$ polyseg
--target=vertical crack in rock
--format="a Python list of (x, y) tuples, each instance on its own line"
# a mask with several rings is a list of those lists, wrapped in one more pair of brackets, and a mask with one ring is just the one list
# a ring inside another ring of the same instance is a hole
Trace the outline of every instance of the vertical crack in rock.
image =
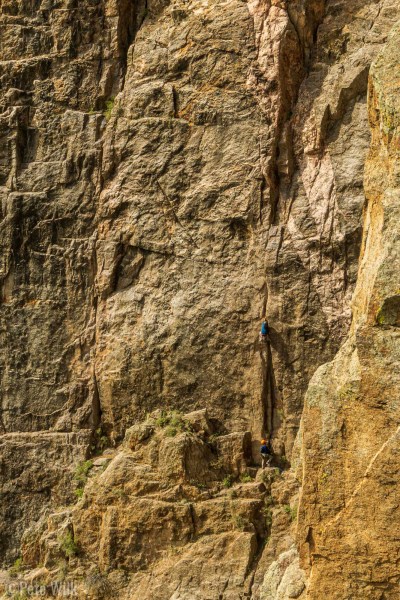
[[(318, 27), (323, 18), (324, 10), (324, 1), (307, 3), (300, 9), (296, 4), (286, 7), (268, 6), (266, 11), (265, 6), (255, 2), (249, 3), (249, 9), (254, 18), (257, 53), (257, 63), (249, 77), (249, 86), (258, 92), (260, 105), (272, 121), (269, 135), (272, 139), (267, 148), (268, 155), (260, 156), (264, 177), (261, 186), (261, 198), (265, 190), (269, 192), (269, 203), (260, 202), (260, 219), (261, 225), (263, 208), (268, 211), (269, 230), (278, 229), (278, 205), (280, 196), (286, 192), (281, 189), (281, 172), (286, 160), (285, 184), (286, 188), (290, 185), (293, 172), (292, 125), (291, 118), (295, 108), (301, 83), (308, 70)], [(264, 431), (271, 435), (275, 434), (274, 429), (280, 430), (282, 426), (283, 405), (274, 379), (273, 356), (269, 346), (267, 353), (261, 352), (262, 362), (262, 378), (263, 382), (261, 398), (264, 416), (263, 421)], [(278, 49), (271, 55), (265, 50), (275, 44)], [(277, 440), (276, 445), (283, 455), (285, 452), (281, 441)], [(272, 342), (281, 345), (275, 329)], [(276, 63), (272, 68), (271, 59)], [(275, 105), (270, 106), (271, 98)]]
[[(376, 20), (376, 6), (371, 3), (363, 8), (365, 17), (361, 39), (356, 32), (343, 36), (349, 44), (340, 47), (338, 37), (344, 26), (351, 32), (357, 11), (350, 6), (348, 11), (330, 4), (322, 21), (322, 7), (314, 6), (314, 15), (318, 14), (319, 32), (317, 37), (314, 28), (309, 34), (302, 71), (298, 76), (299, 92), (292, 95), (294, 100), (290, 107), (286, 102), (285, 117), (277, 118), (277, 134), (271, 147), (271, 156), (277, 157), (273, 165), (279, 172), (279, 198), (268, 233), (266, 270), (268, 286), (267, 316), (275, 334), (271, 347), (279, 402), (286, 417), (284, 424), (275, 431), (275, 448), (289, 457), (300, 422), (304, 396), (309, 381), (317, 366), (331, 359), (342, 343), (350, 325), (350, 301), (356, 278), (356, 268), (361, 240), (361, 217), (364, 201), (362, 182), (364, 160), (369, 142), (369, 133), (366, 124), (366, 91), (368, 71), (373, 57), (384, 40), (381, 30), (390, 26), (390, 22)], [(292, 9), (290, 19), (296, 24)]]
[[(293, 157), (289, 162), (291, 168), (281, 172), (281, 204), (279, 208), (280, 229), (270, 228), (267, 314), (274, 329), (284, 334), (286, 353), (284, 363), (293, 366), (291, 381), (286, 378), (291, 371), (282, 369), (283, 353), (271, 344), (280, 391), (286, 389), (282, 396), (287, 415), (297, 431), (296, 420), (300, 418), (302, 401), (298, 410), (293, 401), (296, 397), (301, 400), (313, 371), (323, 361), (323, 356), (332, 356), (350, 325), (348, 306), (356, 281), (357, 254), (361, 245), (361, 213), (364, 206), (364, 190), (362, 184), (364, 164), (370, 139), (365, 108), (368, 70), (397, 15), (386, 5), (388, 21), (377, 21), (374, 3), (364, 7), (365, 22), (361, 31), (346, 38), (346, 44), (340, 45), (334, 27), (340, 28), (345, 14), (347, 31), (351, 32), (353, 12), (331, 12), (333, 5), (329, 5), (318, 35), (316, 52), (303, 81), (293, 116)], [(321, 368), (308, 390), (302, 436), (295, 443), (292, 459), (303, 485), (298, 542), (302, 563), (290, 563), (284, 552), (268, 564), (266, 557), (261, 559), (252, 590), (257, 599), (265, 594), (288, 594), (294, 581), (300, 581), (299, 595), (307, 583), (303, 569), (310, 575), (309, 598), (320, 598), (321, 594), (341, 598), (351, 592), (357, 597), (380, 597), (379, 584), (365, 582), (358, 587), (351, 574), (354, 555), (345, 562), (349, 568), (338, 587), (333, 575), (344, 555), (358, 544), (341, 522), (347, 518), (346, 489), (349, 487), (351, 504), (360, 503), (358, 508), (348, 509), (360, 516), (365, 511), (360, 491), (364, 487), (361, 482), (354, 493), (346, 479), (360, 471), (356, 466), (360, 442), (363, 448), (376, 437), (376, 431), (385, 432), (385, 427), (379, 425), (371, 435), (362, 434), (357, 426), (358, 446), (346, 468), (336, 454), (343, 444), (343, 457), (348, 450), (355, 423), (350, 410), (341, 407), (353, 398), (353, 388), (359, 389), (354, 341), (347, 343), (333, 365)], [(314, 292), (318, 289), (318, 300), (331, 319), (340, 296), (329, 298), (320, 284), (329, 272), (328, 280), (342, 271), (344, 299), (347, 311), (343, 320), (339, 312), (332, 322), (338, 330), (324, 333), (314, 316), (318, 311)], [(293, 337), (299, 322), (292, 318), (301, 305), (301, 267), (304, 265), (305, 314), (307, 317), (300, 328), (302, 343), (300, 365), (295, 364), (297, 341)], [(318, 224), (318, 205), (304, 210), (300, 206), (304, 201), (313, 202), (319, 186), (327, 186), (326, 207)], [(364, 260), (362, 250), (356, 295), (365, 297), (369, 288), (361, 273), (371, 272), (371, 259)], [(299, 285), (288, 288), (291, 261), (295, 260)], [(316, 254), (312, 244), (305, 250), (313, 235), (318, 234), (318, 247)], [(373, 319), (384, 324), (385, 320), (377, 308)], [(338, 551), (336, 541), (345, 535), (348, 546), (341, 545)], [(347, 370), (349, 382), (342, 385), (338, 380)], [(301, 378), (297, 390), (293, 386), (298, 368)], [(390, 599), (394, 589), (390, 583), (384, 588)], [(395, 307), (387, 321), (396, 322), (397, 316)], [(368, 533), (369, 523), (367, 517), (360, 528)], [(291, 292), (296, 294), (296, 307), (288, 298)], [(329, 155), (331, 174), (323, 163)], [(303, 479), (300, 459), (306, 461)], [(354, 399), (363, 402), (358, 392), (354, 390)], [(372, 358), (364, 369), (366, 378)], [(353, 304), (354, 310), (361, 305), (358, 299)], [(358, 347), (365, 332), (357, 336)], [(323, 68), (324, 61), (329, 57), (329, 67)], [(315, 458), (316, 444), (322, 449)], [(329, 252), (325, 258), (323, 247), (327, 245)], [(338, 235), (337, 227), (343, 228), (343, 235)], [(372, 474), (361, 480), (367, 484)], [(362, 478), (368, 465), (359, 473)], [(345, 214), (348, 222), (344, 225), (342, 220)], [(350, 210), (345, 205), (351, 199)], [(318, 442), (313, 437), (318, 430)], [(361, 160), (353, 160), (356, 153)], [(346, 165), (351, 165), (351, 176)], [(378, 242), (370, 241), (371, 248)], [(288, 392), (292, 397), (287, 404)]]

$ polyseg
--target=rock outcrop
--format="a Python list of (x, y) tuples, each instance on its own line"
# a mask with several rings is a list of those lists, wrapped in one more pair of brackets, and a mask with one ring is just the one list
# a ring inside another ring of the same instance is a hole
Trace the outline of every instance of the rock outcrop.
[(372, 133), (372, 141), (365, 168), (365, 189), (367, 202), (364, 217), (364, 233), (357, 285), (352, 304), (353, 318), (349, 337), (333, 361), (319, 369), (311, 382), (306, 398), (303, 428), (304, 479), (301, 504), (299, 540), (310, 577), (309, 597), (352, 598), (391, 599), (397, 598), (400, 579), (398, 571), (398, 536), (397, 527), (400, 496), (397, 483), (400, 475), (399, 449), (400, 317), (399, 270), (399, 128), (400, 106), (398, 95), (398, 75), (400, 68), (400, 29), (397, 25), (371, 69), (369, 93), (369, 117)]
[[(4, 592), (13, 580), (38, 585), (51, 597), (56, 579), (72, 586), (79, 598), (211, 600), (365, 599), (394, 599), (398, 591), (397, 557), (398, 399), (400, 295), (398, 243), (397, 160), (399, 111), (397, 96), (400, 4), (395, 0), (215, 0), (211, 1), (177, 0), (2, 0), (0, 7), (0, 163), (1, 293), (0, 318), (1, 470), (0, 562), (13, 572), (0, 574)], [(271, 435), (277, 470), (257, 475), (259, 435)], [(259, 323), (266, 314), (271, 328), (267, 344), (258, 343)]]
[[(183, 415), (158, 412), (148, 416), (147, 421), (130, 428), (118, 450), (107, 450), (104, 455), (78, 465), (75, 476), (76, 493), (80, 499), (76, 505), (44, 515), (39, 523), (26, 534), (22, 542), (23, 565), (29, 566), (32, 585), (49, 592), (53, 580), (63, 577), (63, 584), (83, 598), (115, 597), (136, 599), (169, 598), (240, 598), (245, 592), (250, 597), (255, 571), (269, 533), (278, 541), (294, 519), (288, 503), (294, 487), (287, 475), (282, 476), (275, 467), (257, 473), (252, 464), (250, 435), (245, 431), (219, 435), (205, 410)], [(2, 582), (6, 588), (12, 586), (13, 578)]]

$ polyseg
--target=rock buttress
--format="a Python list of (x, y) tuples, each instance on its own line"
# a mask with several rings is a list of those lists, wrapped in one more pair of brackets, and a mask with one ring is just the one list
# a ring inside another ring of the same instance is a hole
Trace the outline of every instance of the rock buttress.
[(370, 73), (368, 107), (372, 138), (365, 169), (365, 188), (367, 203), (365, 208), (362, 250), (356, 288), (352, 304), (353, 318), (349, 337), (333, 361), (319, 369), (311, 382), (307, 395), (303, 419), (303, 450), (304, 470), (300, 512), (299, 542), (304, 567), (309, 571), (310, 583), (307, 598), (314, 599), (329, 596), (332, 600), (347, 597), (358, 599), (396, 599), (399, 587), (398, 560), (398, 538), (399, 502), (398, 481), (400, 470), (399, 439), (400, 308), (399, 297), (399, 137), (400, 109), (398, 94), (400, 32), (398, 24), (392, 32), (384, 49), (375, 61)]

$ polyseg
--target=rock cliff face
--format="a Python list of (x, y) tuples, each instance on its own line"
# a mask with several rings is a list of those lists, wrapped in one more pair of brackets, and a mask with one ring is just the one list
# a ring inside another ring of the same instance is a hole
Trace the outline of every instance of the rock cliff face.
[(372, 139), (365, 167), (365, 189), (367, 202), (364, 217), (364, 232), (358, 279), (352, 305), (353, 318), (349, 337), (333, 361), (317, 370), (308, 390), (304, 414), (304, 473), (299, 536), (304, 562), (310, 573), (309, 597), (327, 594), (332, 598), (396, 598), (399, 588), (399, 575), (396, 567), (398, 556), (398, 535), (394, 524), (398, 521), (399, 495), (397, 483), (399, 475), (399, 324), (400, 320), (398, 227), (399, 217), (398, 191), (399, 123), (398, 75), (400, 64), (400, 31), (397, 25), (371, 70), (368, 105)]
[[(22, 584), (33, 583), (50, 596), (56, 579), (71, 585), (79, 598), (253, 600), (397, 598), (399, 586), (397, 516), (400, 294), (398, 241), (399, 33), (400, 5), (396, 0), (250, 0), (146, 0), (4, 0), (0, 4), (0, 91), (1, 471), (0, 558), (5, 568), (21, 556), (24, 561), (12, 572)], [(277, 470), (257, 473), (259, 435), (271, 435)], [(268, 344), (258, 343), (259, 323), (266, 314), (271, 328)], [(5, 593), (11, 584), (6, 571), (0, 577)]]

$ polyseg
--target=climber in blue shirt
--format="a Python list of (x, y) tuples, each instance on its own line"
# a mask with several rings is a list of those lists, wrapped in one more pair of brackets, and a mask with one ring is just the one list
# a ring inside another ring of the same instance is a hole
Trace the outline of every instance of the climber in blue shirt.
[(270, 445), (265, 439), (261, 439), (261, 446), (260, 451), (261, 455), (262, 469), (263, 469), (267, 466), (269, 467), (272, 460), (272, 455)]
[(268, 324), (267, 320), (264, 319), (262, 322), (261, 326), (260, 335), (259, 334), (260, 341), (266, 342), (268, 340), (268, 336), (269, 332)]

